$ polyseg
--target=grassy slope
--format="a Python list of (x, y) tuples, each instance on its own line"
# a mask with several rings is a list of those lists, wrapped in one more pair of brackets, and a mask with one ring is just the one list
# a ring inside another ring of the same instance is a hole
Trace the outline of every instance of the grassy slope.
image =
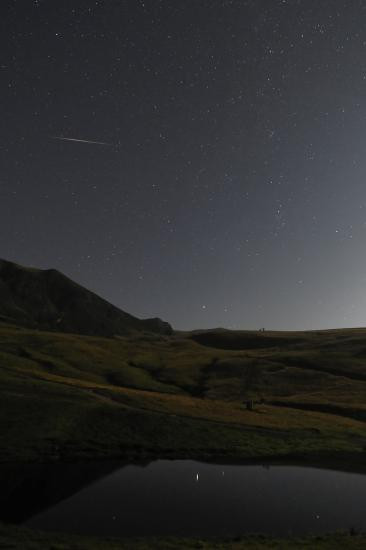
[[(41, 459), (155, 455), (203, 457), (225, 456), (239, 459), (294, 455), (344, 454), (349, 453), (363, 457), (366, 447), (366, 329), (297, 333), (266, 333), (259, 338), (257, 333), (224, 333), (224, 338), (235, 339), (229, 346), (241, 349), (220, 349), (201, 345), (184, 333), (171, 337), (140, 334), (127, 338), (110, 339), (34, 331), (3, 324), (0, 329), (0, 461)], [(242, 399), (265, 400), (252, 411), (246, 410)]]

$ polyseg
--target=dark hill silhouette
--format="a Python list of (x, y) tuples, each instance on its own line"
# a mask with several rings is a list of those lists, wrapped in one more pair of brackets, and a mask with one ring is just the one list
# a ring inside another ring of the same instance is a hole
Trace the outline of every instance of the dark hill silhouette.
[(90, 335), (111, 336), (117, 334), (124, 334), (132, 330), (147, 331), (169, 335), (172, 331), (171, 325), (157, 318), (141, 320), (119, 309), (100, 297), (76, 283), (55, 269), (43, 270), (25, 267), (5, 260), (0, 260), (0, 319), (11, 322), (44, 330), (53, 330)]
[(276, 346), (284, 346), (293, 345), (301, 342), (301, 339), (295, 335), (286, 336), (275, 332), (269, 331), (265, 332), (261, 331), (249, 331), (231, 330), (220, 328), (214, 329), (192, 331), (189, 335), (193, 340), (202, 345), (209, 347), (226, 350), (234, 350), (257, 349), (270, 348)]

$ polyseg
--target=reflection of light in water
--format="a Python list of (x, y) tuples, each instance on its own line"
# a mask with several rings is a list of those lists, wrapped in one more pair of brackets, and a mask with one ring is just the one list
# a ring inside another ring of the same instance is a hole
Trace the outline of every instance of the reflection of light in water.
[(199, 479), (199, 475), (197, 472), (196, 477), (196, 481), (200, 480)]
[(223, 470), (222, 473), (223, 477), (225, 473)]

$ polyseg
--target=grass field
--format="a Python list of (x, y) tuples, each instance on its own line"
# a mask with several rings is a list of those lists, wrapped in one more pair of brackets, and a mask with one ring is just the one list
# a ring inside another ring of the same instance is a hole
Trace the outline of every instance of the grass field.
[[(2, 324), (0, 330), (0, 461), (37, 461), (41, 460), (155, 456), (224, 457), (243, 459), (270, 457), (359, 457), (361, 463), (366, 453), (366, 329), (355, 329), (312, 332), (276, 333), (214, 331), (176, 334), (169, 336), (136, 333), (130, 337), (102, 338), (38, 331)], [(245, 402), (254, 399), (254, 411), (247, 410)]]

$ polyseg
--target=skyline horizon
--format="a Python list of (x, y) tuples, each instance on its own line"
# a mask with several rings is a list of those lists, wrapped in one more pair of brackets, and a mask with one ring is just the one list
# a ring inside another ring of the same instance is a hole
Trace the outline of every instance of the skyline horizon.
[[(366, 327), (366, 324), (341, 326), (337, 325), (332, 326), (293, 328), (288, 328), (284, 327), (280, 328), (262, 325), (256, 327), (252, 326), (245, 326), (245, 320), (242, 325), (230, 326), (220, 325), (216, 325), (189, 327), (188, 326), (182, 327), (172, 322), (170, 319), (163, 316), (157, 315), (152, 312), (148, 315), (138, 314), (132, 310), (128, 310), (121, 304), (117, 304), (107, 298), (98, 292), (98, 290), (87, 287), (78, 280), (73, 278), (61, 270), (56, 270), (83, 288), (95, 294), (112, 305), (124, 312), (143, 320), (156, 317), (160, 318), (171, 325), (174, 331), (181, 332), (187, 332), (205, 330), (233, 330), (255, 332), (305, 332), (328, 331), (351, 329), (362, 329)], [(30, 268), (43, 271), (57, 269), (51, 266), (40, 267), (32, 264), (25, 265), (18, 261), (0, 257), (0, 262), (3, 261), (16, 264), (21, 267)]]

